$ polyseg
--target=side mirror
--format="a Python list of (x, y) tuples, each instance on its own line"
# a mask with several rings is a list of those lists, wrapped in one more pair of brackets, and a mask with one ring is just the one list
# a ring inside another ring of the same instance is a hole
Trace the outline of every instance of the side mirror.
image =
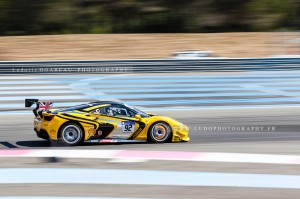
[(140, 120), (143, 118), (138, 114), (136, 114), (135, 117), (135, 119)]

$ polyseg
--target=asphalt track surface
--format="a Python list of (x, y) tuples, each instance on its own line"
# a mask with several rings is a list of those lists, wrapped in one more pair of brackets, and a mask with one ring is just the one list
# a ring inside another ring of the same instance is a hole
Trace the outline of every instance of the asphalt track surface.
[[(215, 107), (211, 108), (208, 103), (205, 107), (196, 106), (193, 111), (189, 106), (185, 109), (173, 110), (165, 106), (156, 108), (152, 105), (145, 107), (154, 108), (152, 112), (174, 118), (189, 126), (191, 141), (186, 143), (149, 144), (87, 144), (75, 147), (77, 149), (115, 149), (173, 151), (227, 152), (238, 153), (294, 154), (300, 155), (300, 107), (295, 103), (297, 98), (294, 94), (281, 93), (293, 98), (293, 104), (289, 106), (272, 102), (274, 106), (266, 107), (255, 106), (251, 107)], [(75, 196), (149, 198), (299, 198), (300, 193), (299, 189), (251, 188), (223, 187), (158, 186), (150, 185), (106, 185), (66, 184), (62, 185), (56, 184), (0, 184), (0, 190), (1, 196)], [(153, 161), (137, 163), (120, 163), (107, 160), (88, 160), (74, 159), (51, 162), (47, 159), (36, 159), (1, 159), (1, 168), (88, 168), (144, 170), (159, 170), (208, 172), (246, 173), (292, 175), (299, 175), (299, 165), (284, 165), (237, 163), (189, 162)], [(36, 137), (32, 129), (33, 114), (16, 114), (8, 110), (2, 110), (0, 116), (0, 130), (1, 134), (0, 149), (47, 148), (60, 148), (64, 146), (51, 145)], [(242, 127), (257, 127), (261, 130), (254, 129), (243, 132)], [(212, 130), (213, 127), (227, 127), (227, 130)], [(7, 101), (6, 104), (14, 104), (19, 102), (11, 102)], [(299, 89), (295, 85), (295, 90)]]
[[(292, 154), (300, 154), (298, 121), (300, 108), (291, 108), (227, 109), (176, 111), (156, 111), (157, 113), (171, 116), (190, 126), (190, 133), (191, 141), (186, 143), (152, 144), (96, 144), (79, 146), (75, 149), (112, 149), (186, 151), (249, 153)], [(300, 189), (257, 188), (225, 187), (204, 186), (200, 187), (186, 186), (136, 185), (116, 184), (112, 185), (104, 184), (32, 184), (0, 184), (1, 196), (61, 196), (70, 197), (75, 196), (90, 197), (165, 198), (261, 198), (299, 198)], [(0, 159), (1, 163), (0, 168), (77, 168), (147, 170), (155, 171), (204, 172), (218, 172), (249, 174), (259, 174), (300, 175), (299, 166), (295, 165), (235, 163), (191, 162), (175, 161), (121, 162), (113, 162), (107, 159), (96, 160), (86, 159), (64, 159), (51, 162), (47, 159), (37, 158), (30, 159)], [(51, 147), (46, 142), (36, 138), (32, 129), (32, 114), (11, 115), (1, 115), (1, 125), (0, 130), (2, 135), (1, 148), (47, 148)], [(243, 132), (239, 131), (223, 132), (201, 132), (192, 127), (215, 126), (221, 125), (234, 126), (240, 125), (267, 126), (275, 126), (277, 130), (270, 132)], [(14, 125), (11, 121), (17, 121)], [(62, 148), (56, 146), (52, 148)]]
[[(185, 143), (149, 144), (86, 144), (72, 148), (113, 149), (141, 149), (197, 151), (239, 152), (268, 153), (281, 154), (300, 153), (299, 147), (297, 141), (300, 141), (299, 118), (300, 108), (294, 107), (289, 108), (257, 108), (253, 109), (249, 108), (239, 109), (223, 109), (184, 111), (180, 110), (156, 111), (156, 113), (170, 116), (189, 126), (191, 142)], [(29, 114), (10, 114), (6, 115), (0, 115), (1, 121), (0, 131), (1, 131), (1, 143), (0, 148), (43, 148), (52, 147), (46, 142), (36, 137), (32, 129), (33, 115)], [(273, 143), (281, 143), (284, 147), (278, 148), (278, 144)], [(256, 146), (264, 146), (263, 150)], [(241, 127), (249, 129), (243, 131)], [(54, 146), (58, 148), (63, 146)], [(265, 147), (270, 145), (271, 148)]]

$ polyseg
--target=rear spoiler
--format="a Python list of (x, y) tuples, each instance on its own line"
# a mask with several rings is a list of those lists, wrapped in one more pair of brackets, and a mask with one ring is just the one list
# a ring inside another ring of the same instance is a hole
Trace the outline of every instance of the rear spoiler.
[(34, 104), (36, 104), (36, 107), (32, 110), (35, 116), (37, 117), (38, 113), (37, 112), (39, 108), (39, 99), (25, 99), (25, 107), (30, 107)]
[(40, 115), (42, 118), (42, 113), (45, 111), (49, 112), (49, 110), (53, 103), (51, 102), (40, 102), (39, 99), (25, 99), (25, 107), (31, 107), (34, 103), (36, 106), (33, 110), (34, 115), (37, 117), (37, 115)]
[(39, 100), (40, 99), (25, 99), (25, 107), (30, 107), (34, 104), (38, 104)]

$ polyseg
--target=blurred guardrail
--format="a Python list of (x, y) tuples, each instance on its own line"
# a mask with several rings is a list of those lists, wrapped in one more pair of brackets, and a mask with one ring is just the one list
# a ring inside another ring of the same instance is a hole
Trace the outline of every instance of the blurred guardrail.
[(29, 62), (8, 61), (0, 62), (0, 74), (14, 74), (18, 73), (22, 74), (31, 73), (116, 73), (139, 72), (174, 72), (197, 71), (216, 71), (261, 70), (300, 70), (300, 58), (252, 58), (254, 59), (247, 58), (239, 59), (207, 59), (189, 60), (167, 59), (120, 60), (77, 61), (38, 61), (34, 62), (28, 61)]

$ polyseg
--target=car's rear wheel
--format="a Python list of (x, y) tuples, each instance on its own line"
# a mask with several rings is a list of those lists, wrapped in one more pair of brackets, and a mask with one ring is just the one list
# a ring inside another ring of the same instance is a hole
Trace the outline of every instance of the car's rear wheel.
[(162, 122), (155, 122), (149, 129), (148, 136), (148, 140), (151, 142), (160, 143), (164, 143), (169, 141), (171, 137), (172, 133), (171, 127), (166, 123)]
[(83, 142), (84, 134), (81, 128), (81, 127), (74, 123), (66, 123), (61, 129), (61, 139), (65, 144), (70, 145), (77, 145)]

